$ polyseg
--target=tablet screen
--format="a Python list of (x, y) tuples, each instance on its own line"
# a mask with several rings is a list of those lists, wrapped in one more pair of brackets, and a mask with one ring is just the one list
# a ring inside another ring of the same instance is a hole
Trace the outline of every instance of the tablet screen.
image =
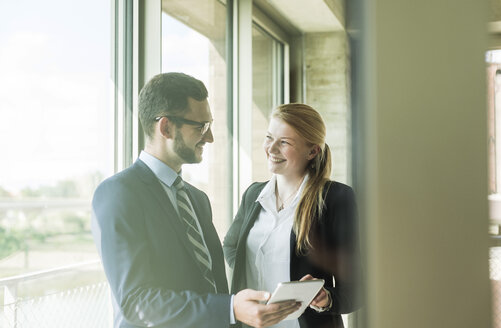
[(290, 300), (295, 300), (302, 303), (301, 307), (296, 311), (287, 316), (284, 320), (288, 320), (297, 319), (302, 314), (313, 299), (320, 290), (324, 284), (324, 279), (316, 279), (318, 280), (295, 281), (279, 283), (267, 303), (267, 304)]

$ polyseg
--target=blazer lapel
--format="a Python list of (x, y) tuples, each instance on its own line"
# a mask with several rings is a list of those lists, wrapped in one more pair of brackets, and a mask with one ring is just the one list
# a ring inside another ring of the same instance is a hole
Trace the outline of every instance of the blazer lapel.
[[(238, 243), (239, 245), (241, 241), (246, 242), (247, 237), (250, 230), (254, 224), (262, 208), (261, 204), (256, 200), (263, 188), (265, 187), (266, 183), (263, 184), (255, 190), (254, 189), (252, 194), (248, 196), (247, 204), (248, 208), (246, 211), (246, 215), (240, 231), (238, 240), (240, 241)], [(238, 244), (237, 249), (238, 250)]]
[(212, 251), (214, 247), (210, 247), (211, 243), (211, 240), (209, 232), (209, 228), (208, 226), (211, 221), (212, 220), (205, 218), (211, 214), (206, 212), (211, 210), (204, 204), (202, 202), (199, 197), (196, 197), (192, 186), (186, 183), (185, 187), (189, 198), (193, 208), (199, 224), (202, 231), (201, 231), (209, 253), (212, 259), (213, 265), (214, 268), (214, 255)]
[(236, 248), (235, 271), (234, 269), (232, 280), (232, 287), (231, 285), (232, 292), (237, 292), (242, 289), (246, 288), (245, 268), (246, 254), (246, 244), (249, 232), (258, 217), (262, 207), (260, 203), (255, 201), (256, 198), (259, 193), (258, 191), (254, 197), (249, 197), (250, 202), (246, 211), (246, 215), (242, 224), (240, 231)]
[[(214, 247), (210, 247), (211, 243), (211, 237), (210, 233), (212, 232), (211, 227), (211, 217), (210, 208), (197, 196), (193, 190), (194, 187), (186, 183), (186, 190), (194, 210), (202, 231), (201, 232), (202, 234), (209, 252), (212, 258), (214, 257), (213, 251)], [(218, 243), (219, 241), (219, 237), (217, 237)]]
[(223, 252), (220, 240), (215, 228), (212, 223), (212, 215), (210, 205), (204, 195), (203, 197), (201, 191), (186, 182), (185, 186), (196, 215), (197, 216), (208, 251), (211, 257), (212, 265), (212, 272), (214, 280), (216, 284), (218, 293), (228, 293), (228, 285), (225, 268)]
[(261, 204), (258, 202), (253, 202), (250, 209), (249, 213), (246, 217), (238, 239), (239, 241), (246, 240), (249, 232), (252, 227), (254, 224), (262, 208)]
[(141, 180), (147, 184), (147, 189), (153, 196), (153, 198), (157, 200), (159, 204), (163, 209), (166, 215), (169, 219), (170, 226), (175, 230), (176, 234), (183, 245), (186, 249), (188, 254), (197, 265), (201, 272), (202, 272), (194, 253), (193, 246), (188, 239), (186, 227), (182, 220), (178, 214), (158, 179), (150, 169), (142, 161), (138, 160), (133, 165), (137, 167)]

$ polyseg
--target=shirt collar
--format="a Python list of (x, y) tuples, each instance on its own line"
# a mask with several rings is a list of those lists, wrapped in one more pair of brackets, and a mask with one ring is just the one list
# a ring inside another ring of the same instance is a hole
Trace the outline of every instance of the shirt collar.
[(180, 176), (182, 172), (177, 173), (165, 163), (145, 151), (141, 151), (139, 158), (142, 161), (150, 168), (157, 178), (170, 188), (173, 184), (177, 177)]
[[(274, 173), (271, 178), (265, 186), (255, 201), (260, 203), (262, 207), (268, 210), (276, 207), (275, 184), (276, 186), (276, 176)], [(293, 207), (295, 208), (305, 187), (306, 183), (310, 177), (306, 174), (292, 201), (288, 207)]]
[(260, 202), (265, 199), (271, 197), (275, 197), (274, 188), (275, 188), (276, 180), (276, 176), (274, 173), (271, 178), (261, 191), (257, 198), (256, 197), (256, 202)]

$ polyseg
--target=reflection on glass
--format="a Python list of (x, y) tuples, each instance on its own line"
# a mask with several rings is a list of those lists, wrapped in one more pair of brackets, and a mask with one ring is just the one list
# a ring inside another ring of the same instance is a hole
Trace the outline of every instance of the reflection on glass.
[(214, 144), (207, 144), (204, 148), (204, 157), (202, 163), (183, 166), (183, 177), (188, 181), (207, 193), (211, 203), (213, 214), (213, 221), (219, 236), (223, 238), (231, 221), (228, 216), (230, 205), (228, 201), (228, 196), (231, 191), (230, 175), (228, 171), (228, 143), (229, 137), (227, 125), (226, 64), (225, 52), (226, 48), (226, 8), (220, 1), (214, 0), (205, 1), (163, 0), (162, 5), (162, 72), (183, 72), (203, 81), (209, 92), (208, 100), (212, 111), (214, 122), (212, 129), (214, 136)]

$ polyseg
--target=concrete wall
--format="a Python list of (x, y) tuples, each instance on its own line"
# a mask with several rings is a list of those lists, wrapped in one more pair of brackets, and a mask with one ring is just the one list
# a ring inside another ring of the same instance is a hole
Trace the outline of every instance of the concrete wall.
[(349, 56), (346, 32), (323, 32), (321, 33), (307, 33), (304, 37), (304, 46), (303, 50), (304, 62), (305, 102), (319, 111), (324, 118), (327, 128), (327, 141), (333, 156), (333, 170), (331, 178), (344, 183), (349, 182), (351, 173), (350, 152), (350, 136), (351, 116), (349, 110)]

